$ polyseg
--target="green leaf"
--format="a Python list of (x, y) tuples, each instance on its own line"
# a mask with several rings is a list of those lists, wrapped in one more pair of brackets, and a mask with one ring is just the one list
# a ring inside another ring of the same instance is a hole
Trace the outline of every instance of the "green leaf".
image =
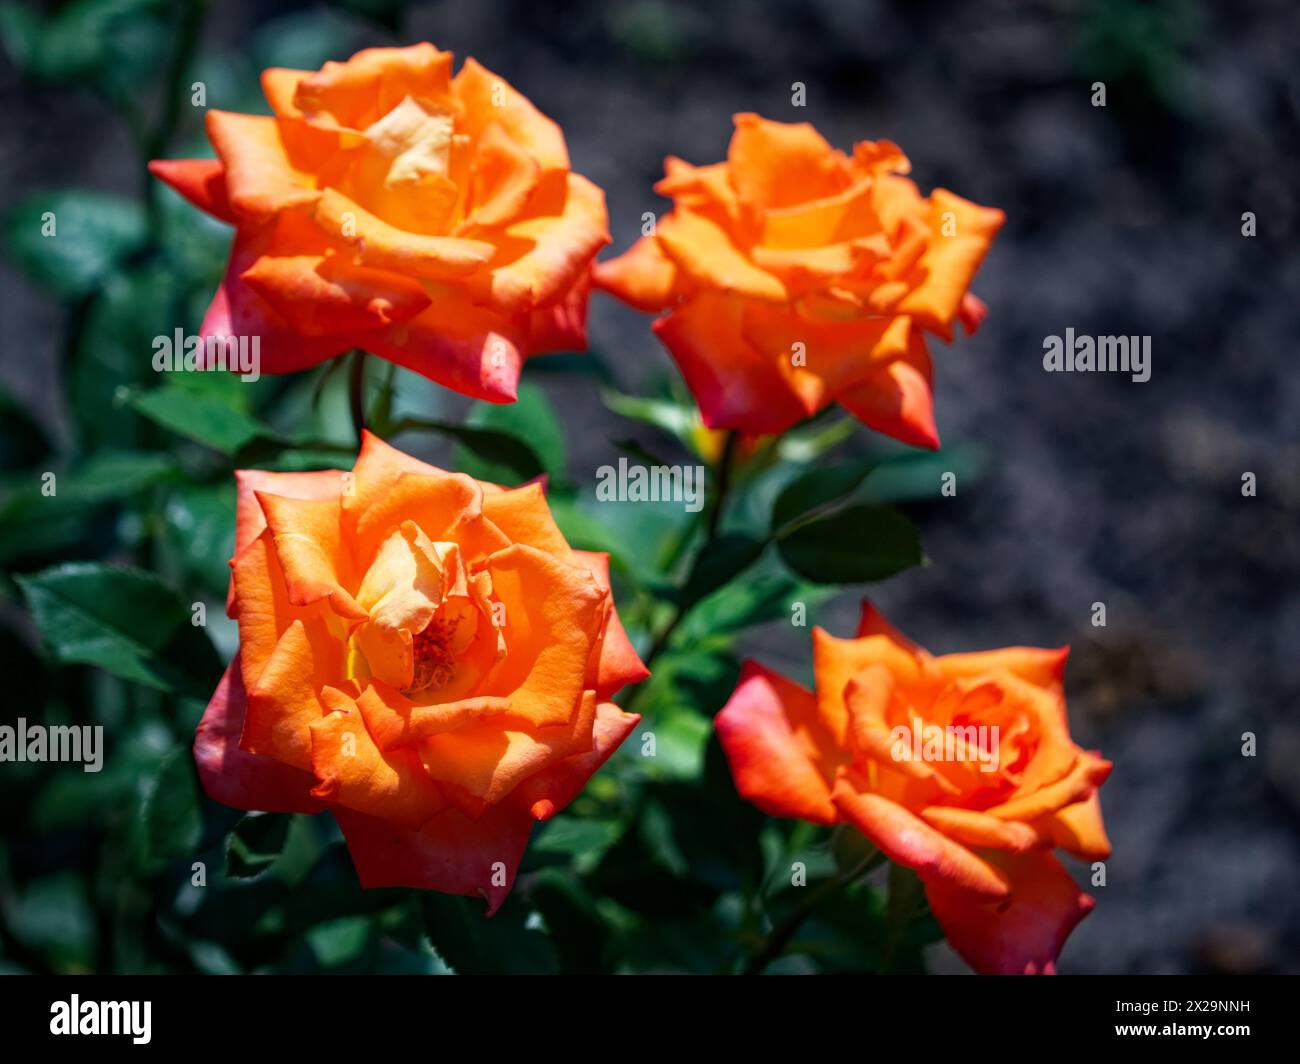
[(771, 523), (772, 532), (777, 533), (809, 514), (841, 499), (854, 492), (877, 464), (875, 458), (861, 458), (828, 467), (817, 467), (797, 476), (780, 491), (773, 505)]
[(544, 472), (542, 460), (528, 444), (512, 435), (495, 429), (478, 428), (425, 419), (405, 418), (392, 427), (391, 435), (410, 430), (428, 430), (449, 436), (458, 441), (461, 446), (457, 448), (455, 462), (458, 470), (479, 479), (511, 486), (533, 479)]
[(942, 497), (945, 473), (953, 473), (956, 487), (964, 488), (977, 482), (985, 465), (985, 453), (975, 445), (957, 445), (938, 452), (905, 453), (882, 460), (868, 478), (860, 497), (864, 501), (876, 503), (892, 503), (936, 499)]
[(17, 65), (28, 75), (55, 82), (75, 81), (95, 85), (115, 98), (140, 81), (157, 75), (159, 55), (168, 48), (168, 27), (159, 16), (167, 10), (160, 0), (71, 0), (43, 21), (26, 12), (19, 16), (11, 2), (0, 7), (0, 32)]
[(674, 464), (654, 453), (638, 441), (629, 437), (612, 441), (617, 448), (638, 461), (649, 466), (661, 465), (667, 466)]
[[(561, 480), (566, 476), (567, 454), (563, 427), (544, 391), (535, 385), (520, 383), (517, 402), (510, 404), (479, 403), (472, 411), (467, 421), (467, 428), (494, 431), (521, 442), (540, 460), (541, 470), (554, 480)], [(469, 465), (458, 459), (457, 468), (480, 480), (503, 482), (494, 474), (498, 472), (516, 472), (513, 468), (494, 468), (496, 463), (469, 439), (462, 439)]]
[(557, 854), (571, 859), (579, 875), (589, 874), (598, 864), (608, 850), (622, 835), (627, 826), (620, 821), (560, 815), (547, 822), (530, 844), (529, 851), (538, 854)]
[(446, 963), (460, 974), (543, 974), (552, 972), (557, 968), (554, 948), (543, 933), (531, 926), (524, 905), (508, 903), (490, 919), (485, 918), (482, 900), (430, 893), (422, 899), (424, 925), (429, 942)]
[(234, 483), (224, 483), (216, 487), (196, 486), (182, 487), (169, 495), (164, 507), (165, 527), (164, 534), (187, 569), (202, 581), (204, 587), (214, 595), (224, 595), (230, 580), (229, 560), (234, 554), (236, 491)]
[(201, 839), (202, 827), (197, 776), (191, 751), (187, 746), (176, 749), (165, 757), (146, 791), (141, 813), (147, 850), (152, 857), (163, 859), (183, 857), (194, 853)]
[(369, 916), (359, 915), (343, 917), (319, 924), (307, 931), (305, 937), (309, 946), (321, 965), (327, 968), (337, 967), (355, 959), (366, 949), (374, 922)]
[(171, 588), (150, 573), (93, 563), (72, 563), (16, 578), (51, 655), (60, 663), (95, 665), (124, 678), (161, 690), (175, 690), (207, 698), (222, 668), (206, 635), (192, 625), (190, 609)]
[[(712, 733), (711, 720), (685, 702), (671, 701), (656, 705), (658, 700), (652, 694), (638, 701), (638, 710), (645, 706), (648, 712), (638, 730), (638, 736), (650, 732), (654, 738), (654, 756), (641, 759), (645, 772), (657, 779), (693, 780), (698, 778), (704, 765), (706, 748)], [(690, 665), (705, 666), (705, 658), (690, 661)], [(673, 663), (683, 669), (689, 666), (683, 658)], [(674, 671), (673, 680), (681, 680), (680, 671)], [(670, 682), (666, 677), (661, 683), (665, 686)]]
[(755, 562), (766, 548), (766, 542), (740, 533), (729, 532), (719, 536), (706, 545), (697, 555), (686, 583), (676, 596), (677, 605), (683, 612), (712, 592), (725, 585)]
[(608, 936), (608, 927), (601, 914), (600, 904), (578, 877), (560, 866), (541, 870), (530, 877), (528, 900), (542, 916), (553, 943), (563, 959), (565, 971), (590, 974), (605, 970), (604, 957)]
[(884, 579), (922, 562), (919, 534), (913, 523), (895, 509), (864, 505), (853, 505), (801, 525), (777, 540), (781, 557), (794, 572), (818, 583), (853, 583)]
[(285, 846), (292, 820), (289, 815), (272, 813), (249, 813), (238, 822), (227, 838), (225, 872), (227, 877), (239, 879), (254, 878), (267, 870), (280, 856)]
[(79, 468), (55, 476), (55, 495), (44, 495), (44, 475), (32, 470), (19, 481), (11, 478), (9, 484), (13, 490), (0, 505), (0, 561), (8, 563), (18, 558), (44, 557), (93, 538), (97, 530), (91, 519), (96, 508), (112, 502), (124, 501), (172, 477), (177, 470), (169, 456), (144, 452), (100, 451)]
[(778, 457), (784, 461), (804, 464), (813, 461), (836, 447), (851, 437), (857, 428), (858, 422), (851, 417), (827, 423), (817, 420), (803, 427), (793, 429), (779, 437), (776, 444)]
[[(92, 299), (65, 382), (75, 437), (85, 453), (100, 447), (130, 448), (141, 446), (153, 429), (132, 407), (129, 397), (158, 380), (152, 366), (151, 350), (158, 335), (173, 335), (180, 316), (187, 282), (161, 259), (152, 259), (145, 263), (110, 273)], [(192, 374), (187, 377), (211, 378), (215, 374)]]
[(98, 933), (85, 882), (75, 872), (69, 871), (31, 883), (7, 916), (7, 925), (22, 944), (51, 956), (58, 970), (86, 970), (93, 962)]
[(144, 207), (128, 198), (81, 190), (38, 192), (20, 202), (5, 219), (5, 240), (11, 256), (34, 281), (64, 298), (73, 299), (94, 292), (119, 265), (148, 238)]
[(913, 870), (890, 862), (888, 878), (888, 893), (885, 911), (885, 928), (882, 961), (883, 970), (888, 971), (893, 967), (907, 938), (912, 921), (924, 910), (924, 885)]
[(696, 429), (700, 425), (698, 412), (694, 407), (671, 400), (626, 395), (608, 388), (600, 394), (607, 408), (619, 415), (651, 425), (666, 432), (688, 445)]
[(765, 572), (767, 561), (742, 581), (737, 581), (714, 592), (700, 601), (683, 620), (674, 633), (672, 641), (673, 646), (688, 646), (703, 638), (721, 633), (735, 633), (749, 627), (779, 619), (790, 620), (793, 604), (801, 602), (807, 611), (832, 598), (837, 592), (833, 589), (793, 578), (783, 566), (773, 561), (770, 566), (775, 572)]
[(233, 455), (258, 438), (273, 438), (271, 430), (246, 413), (232, 406), (219, 397), (187, 386), (169, 384), (137, 396), (133, 401), (134, 408), (146, 417), (170, 431), (196, 441), (227, 455)]

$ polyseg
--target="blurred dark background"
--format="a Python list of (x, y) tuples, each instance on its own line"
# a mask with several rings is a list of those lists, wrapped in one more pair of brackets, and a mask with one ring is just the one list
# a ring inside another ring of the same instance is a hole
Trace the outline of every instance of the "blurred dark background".
[[(1101, 797), (1114, 850), (1095, 912), (1071, 937), (1062, 972), (1300, 971), (1300, 534), (1300, 346), (1300, 8), (1291, 0), (1243, 4), (1098, 2), (857, 3), (844, 1), (552, 4), (536, 0), (398, 4), (366, 0), (331, 5), (220, 0), (203, 17), (198, 59), (211, 108), (254, 110), (257, 69), (269, 64), (313, 66), (365, 46), (429, 40), (501, 73), (564, 127), (575, 168), (606, 188), (615, 251), (636, 238), (644, 211), (665, 206), (650, 190), (669, 152), (701, 164), (723, 158), (734, 111), (812, 122), (838, 147), (887, 136), (905, 149), (923, 192), (940, 184), (1009, 216), (974, 288), (991, 310), (978, 336), (935, 348), (937, 418), (944, 440), (979, 452), (983, 474), (959, 481), (957, 497), (912, 505), (932, 565), (888, 581), (874, 595), (894, 622), (936, 653), (1023, 643), (1074, 646), (1066, 681), (1072, 726), (1082, 745), (1099, 747), (1117, 766)], [(142, 178), (128, 123), (96, 92), (22, 77), (11, 56), (0, 56), (0, 203), (63, 184), (138, 195)], [(64, 430), (58, 356), (66, 315), (6, 263), (0, 265), (0, 375), (56, 435)], [(587, 490), (628, 426), (604, 407), (587, 377), (537, 375), (566, 421), (570, 476)], [(641, 316), (601, 297), (592, 302), (591, 339), (623, 391), (648, 391), (675, 372)], [(1151, 335), (1152, 379), (1138, 384), (1119, 374), (1046, 374), (1041, 367), (1043, 338), (1072, 326), (1078, 333)], [(779, 623), (752, 633), (744, 649), (779, 669), (807, 675), (808, 633)], [(168, 155), (204, 154), (200, 110), (183, 106)], [(857, 619), (856, 594), (819, 607), (816, 621), (847, 635)], [(932, 967), (956, 971), (961, 965), (938, 945)], [(1258, 757), (1241, 756), (1243, 732), (1258, 736)], [(791, 83), (805, 83), (807, 106), (791, 107)], [(1092, 603), (1106, 603), (1107, 627), (1092, 627)], [(1257, 496), (1242, 497), (1242, 473), (1257, 475)], [(1106, 83), (1106, 107), (1090, 103), (1096, 81)], [(1257, 236), (1242, 236), (1245, 211), (1256, 215)]]

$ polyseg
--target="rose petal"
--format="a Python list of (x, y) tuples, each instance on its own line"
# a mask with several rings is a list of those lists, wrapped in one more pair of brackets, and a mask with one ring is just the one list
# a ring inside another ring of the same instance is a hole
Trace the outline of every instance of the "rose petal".
[(740, 795), (768, 814), (830, 824), (838, 820), (829, 785), (835, 760), (828, 737), (816, 716), (816, 703), (810, 691), (751, 661), (744, 664), (739, 684), (715, 720), (715, 727)]
[(926, 882), (926, 892), (931, 909), (951, 946), (980, 974), (1052, 974), (1062, 946), (1073, 928), (1095, 905), (1094, 899), (1079, 889), (1059, 862), (1052, 854), (1039, 851), (1020, 854), (999, 854), (992, 857), (1010, 882), (1010, 897), (1000, 902), (981, 902), (968, 893), (938, 882)]
[(239, 809), (273, 812), (316, 813), (324, 807), (309, 794), (314, 781), (310, 774), (270, 758), (244, 752), (238, 745), (244, 719), (246, 694), (237, 657), (228, 666), (197, 728), (193, 748), (200, 780), (206, 793), (214, 800)]
[(349, 620), (365, 620), (369, 615), (346, 589), (352, 575), (345, 566), (340, 568), (347, 556), (342, 547), (340, 499), (334, 498), (302, 500), (257, 492), (256, 497), (263, 510), (284, 575), (291, 604), (304, 607), (325, 599), (339, 616)]
[[(509, 730), (496, 720), (436, 735), (425, 741), (419, 751), (424, 767), (432, 778), (461, 787), (474, 800), (465, 810), (471, 812), (485, 803), (489, 806), (501, 801), (522, 781), (563, 759), (595, 750), (594, 730), (597, 708), (594, 692), (587, 691), (579, 697), (572, 719), (559, 725), (539, 726), (529, 725), (527, 730)], [(448, 790), (448, 797), (455, 802), (458, 794)]]
[(223, 165), (230, 204), (238, 215), (251, 221), (265, 220), (282, 210), (308, 207), (319, 198), (312, 176), (294, 168), (280, 139), (278, 126), (275, 118), (209, 110), (205, 118), (208, 135)]
[(482, 897), (488, 902), (487, 915), (492, 915), (508, 895), (534, 822), (529, 813), (508, 802), (493, 807), (474, 821), (453, 808), (435, 815), (418, 832), (341, 807), (333, 811), (345, 838), (363, 888), (406, 887)]
[(641, 718), (639, 714), (624, 712), (612, 703), (603, 702), (598, 705), (596, 719), (593, 729), (594, 747), (591, 751), (566, 757), (522, 781), (510, 795), (511, 803), (529, 810), (531, 816), (543, 822), (561, 811), (580, 793), (594, 773), (612, 756)]
[(741, 300), (712, 294), (697, 296), (654, 323), (653, 330), (672, 355), (697, 401), (705, 426), (714, 429), (735, 429), (750, 435), (782, 433), (813, 413), (793, 391), (778, 367), (751, 346), (742, 327), (744, 306)]
[(604, 626), (588, 666), (586, 685), (594, 688), (601, 699), (612, 698), (622, 687), (642, 682), (651, 674), (636, 652), (620, 620), (613, 601), (609, 568), (609, 554), (574, 550), (573, 556), (588, 568), (597, 583), (607, 594), (607, 608)]
[(170, 186), (191, 203), (212, 216), (231, 224), (237, 224), (237, 216), (229, 200), (223, 164), (219, 159), (187, 159), (183, 160), (152, 160), (148, 165), (150, 173)]
[(666, 308), (670, 304), (677, 280), (677, 269), (672, 259), (663, 252), (655, 236), (642, 236), (622, 255), (593, 265), (593, 278), (597, 286), (639, 310), (654, 313)]
[(321, 693), (329, 713), (310, 724), (312, 771), (319, 781), (312, 791), (312, 796), (416, 830), (448, 805), (435, 782), (427, 775), (414, 751), (396, 749), (381, 752), (367, 730), (361, 713), (352, 699), (343, 692), (327, 687)]
[(915, 870), (925, 884), (945, 883), (962, 892), (981, 898), (1005, 898), (1009, 891), (1007, 877), (981, 856), (933, 828), (906, 808), (882, 796), (864, 791), (861, 784), (850, 777), (840, 777), (831, 797), (842, 816), (876, 844), (889, 859)]
[(495, 249), (491, 243), (457, 237), (424, 235), (399, 229), (379, 218), (333, 188), (326, 188), (317, 204), (314, 216), (316, 223), (330, 239), (344, 242), (354, 247), (358, 263), (407, 277), (422, 277), (434, 280), (451, 280), (468, 276), (485, 265), (493, 256)]

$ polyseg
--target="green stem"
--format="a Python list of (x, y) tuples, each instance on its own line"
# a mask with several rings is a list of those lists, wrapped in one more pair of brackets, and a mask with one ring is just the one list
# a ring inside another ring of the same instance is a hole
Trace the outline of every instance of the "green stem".
[(349, 370), (349, 393), (352, 422), (359, 446), (362, 439), (362, 433), (365, 426), (365, 399), (364, 395), (365, 373), (365, 352), (359, 349), (352, 352)]
[[(178, 124), (183, 100), (189, 97), (183, 82), (197, 51), (207, 0), (190, 0), (184, 6), (176, 38), (177, 43), (171, 54), (162, 99), (162, 109), (159, 119), (141, 145), (141, 150), (146, 163), (163, 155), (167, 145)], [(157, 232), (158, 182), (146, 172), (144, 176), (146, 205), (152, 223), (151, 230)]]
[(704, 545), (706, 547), (714, 540), (724, 510), (725, 502), (730, 487), (735, 455), (739, 440), (739, 434), (733, 430), (727, 433), (723, 449), (717, 467), (717, 475), (711, 510), (709, 514)]
[(750, 957), (740, 974), (749, 975), (760, 974), (766, 967), (781, 956), (790, 941), (804, 923), (821, 904), (866, 873), (883, 859), (883, 854), (874, 850), (854, 866), (839, 873), (815, 887), (798, 907), (768, 935), (762, 947)]
[[(716, 538), (727, 497), (731, 488), (735, 454), (740, 435), (732, 430), (727, 435), (723, 449), (716, 466), (706, 524), (704, 538), (696, 555), (697, 560), (711, 545)], [(648, 670), (666, 648), (671, 637), (686, 614), (681, 610), (676, 608), (671, 617), (654, 638), (643, 660)]]

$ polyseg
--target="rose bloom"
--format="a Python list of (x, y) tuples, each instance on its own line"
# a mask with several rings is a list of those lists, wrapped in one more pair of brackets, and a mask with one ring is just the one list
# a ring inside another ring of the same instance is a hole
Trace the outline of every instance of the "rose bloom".
[(639, 720), (608, 701), (619, 688), (648, 676), (619, 622), (611, 597), (607, 555), (572, 551), (557, 528), (537, 482), (510, 491), (427, 465), (366, 434), (354, 470), (304, 473), (239, 472), (236, 546), (228, 611), (239, 623), (240, 647), (198, 726), (194, 749), (203, 786), (212, 799), (243, 809), (335, 814), (364, 887), (407, 886), (485, 897), (493, 912), (508, 893), (534, 821), (548, 819), (571, 801)]
[(740, 794), (771, 815), (856, 827), (890, 859), (919, 873), (933, 912), (953, 948), (978, 972), (1004, 974), (1051, 973), (1066, 937), (1095, 902), (1077, 886), (1053, 853), (1055, 847), (1091, 862), (1110, 855), (1097, 793), (1112, 763), (1075, 745), (1069, 735), (1062, 681), (1068, 649), (1013, 648), (933, 657), (895, 630), (867, 603), (855, 639), (838, 639), (817, 628), (813, 635), (815, 693), (750, 661), (735, 692), (715, 722)]
[(911, 166), (898, 147), (887, 141), (857, 143), (851, 155), (833, 149), (811, 125), (773, 122), (752, 114), (738, 114), (726, 162), (697, 167), (670, 155), (656, 191), (674, 201), (673, 209), (623, 255), (596, 266), (595, 284), (648, 313), (666, 311), (652, 326), (682, 371), (708, 426), (754, 434), (781, 433), (834, 402), (874, 430), (914, 445), (937, 448), (926, 332), (951, 340), (956, 319), (973, 332), (986, 310), (967, 290), (1004, 218), (1003, 211), (978, 206), (939, 188), (927, 200), (905, 176)]
[(261, 76), (273, 117), (210, 110), (205, 121), (217, 160), (153, 161), (150, 170), (203, 210), (237, 227), (226, 275), (202, 322), (204, 336), (259, 336), (263, 370), (272, 374), (300, 370), (357, 346), (474, 398), (513, 402), (522, 361), (538, 353), (586, 348), (585, 325), (591, 261), (609, 239), (603, 192), (571, 171), (565, 140), (559, 128), (505, 81), (469, 58), (452, 78), (452, 55), (426, 43), (405, 48), (365, 50), (316, 72), (272, 68)]

